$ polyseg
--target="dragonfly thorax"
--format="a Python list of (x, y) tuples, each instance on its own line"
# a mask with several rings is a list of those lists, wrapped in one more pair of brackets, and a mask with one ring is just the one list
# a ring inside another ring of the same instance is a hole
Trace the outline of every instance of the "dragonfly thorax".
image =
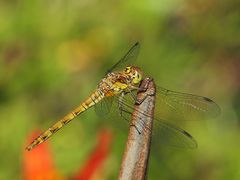
[(104, 95), (109, 96), (113, 96), (113, 95), (122, 93), (122, 92), (131, 90), (134, 87), (142, 80), (142, 71), (137, 67), (131, 66), (127, 66), (125, 69), (125, 70), (117, 72), (111, 72), (106, 75), (104, 79), (103, 78), (99, 85), (99, 88)]

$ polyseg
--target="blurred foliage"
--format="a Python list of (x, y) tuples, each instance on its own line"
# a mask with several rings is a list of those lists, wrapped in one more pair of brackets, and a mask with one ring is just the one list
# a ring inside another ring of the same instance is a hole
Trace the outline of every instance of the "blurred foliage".
[[(149, 171), (149, 179), (239, 179), (240, 149), (239, 139), (240, 133), (240, 72), (240, 2), (232, 0), (228, 1), (206, 0), (178, 0), (122, 1), (70, 0), (66, 1), (58, 0), (49, 1), (43, 0), (1, 0), (0, 5), (0, 151), (2, 155), (0, 163), (0, 179), (17, 179), (22, 178), (22, 156), (26, 142), (26, 137), (35, 129), (45, 129), (68, 112), (90, 94), (109, 67), (120, 58), (134, 42), (139, 41), (142, 47), (138, 63), (147, 75), (152, 76), (159, 85), (170, 89), (198, 94), (213, 98), (222, 108), (221, 117), (207, 122), (190, 122), (185, 126), (199, 142), (199, 148), (195, 150), (175, 149), (164, 147), (152, 150)], [(57, 166), (65, 176), (72, 174), (84, 161), (95, 143), (95, 137), (103, 120), (97, 118), (93, 110), (89, 110), (66, 127), (50, 140), (55, 161)], [(115, 128), (113, 149), (105, 169), (110, 180), (117, 177), (128, 131)]]

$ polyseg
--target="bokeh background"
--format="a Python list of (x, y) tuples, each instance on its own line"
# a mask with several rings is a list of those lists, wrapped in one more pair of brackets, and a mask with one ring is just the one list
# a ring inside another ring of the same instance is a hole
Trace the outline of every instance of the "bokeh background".
[[(96, 116), (94, 110), (90, 110), (64, 128), (38, 149), (28, 153), (23, 149), (32, 137), (46, 129), (56, 121), (75, 107), (90, 94), (107, 70), (112, 65), (138, 40), (141, 44), (141, 50), (138, 60), (138, 65), (144, 70), (145, 74), (153, 77), (158, 85), (174, 90), (207, 96), (215, 100), (223, 110), (218, 118), (206, 121), (185, 123), (185, 128), (197, 139), (199, 146), (197, 150), (178, 149), (162, 146), (157, 150), (152, 151), (148, 173), (149, 179), (240, 179), (240, 142), (240, 38), (240, 2), (235, 0), (148, 0), (139, 1), (135, 0), (124, 1), (70, 0), (66, 1), (60, 0), (0, 0), (0, 160), (0, 179), (36, 179), (40, 177), (44, 179), (117, 179), (128, 131), (121, 128), (103, 125), (102, 120)], [(113, 120), (117, 122), (124, 123), (121, 119)]]

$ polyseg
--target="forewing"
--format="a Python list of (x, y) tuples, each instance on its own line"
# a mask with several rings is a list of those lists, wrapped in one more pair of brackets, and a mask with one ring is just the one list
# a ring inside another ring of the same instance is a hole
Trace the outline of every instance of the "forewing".
[(215, 102), (208, 98), (200, 96), (189, 94), (172, 91), (166, 89), (161, 87), (157, 87), (157, 94), (156, 99), (157, 99), (156, 103), (155, 114), (157, 118), (167, 120), (199, 120), (213, 118), (219, 115), (220, 113), (220, 108)]
[(137, 41), (137, 43), (135, 43), (125, 55), (115, 64), (109, 69), (107, 73), (114, 71), (120, 70), (124, 69), (127, 65), (133, 65), (136, 60), (138, 56), (140, 49), (140, 45)]

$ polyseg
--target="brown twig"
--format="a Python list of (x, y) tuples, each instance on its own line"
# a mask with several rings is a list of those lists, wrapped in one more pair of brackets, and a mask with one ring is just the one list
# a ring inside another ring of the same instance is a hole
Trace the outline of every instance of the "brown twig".
[[(151, 140), (152, 127), (153, 123), (153, 118), (155, 102), (155, 84), (151, 78), (145, 78), (142, 82), (140, 87), (146, 91), (139, 91), (137, 97), (137, 102), (135, 106), (134, 111), (132, 115), (132, 125), (131, 125), (125, 150), (118, 179), (121, 180), (142, 180), (146, 178), (148, 162)], [(142, 128), (144, 122), (144, 127), (147, 127), (147, 130)], [(147, 113), (147, 115), (144, 114)]]

